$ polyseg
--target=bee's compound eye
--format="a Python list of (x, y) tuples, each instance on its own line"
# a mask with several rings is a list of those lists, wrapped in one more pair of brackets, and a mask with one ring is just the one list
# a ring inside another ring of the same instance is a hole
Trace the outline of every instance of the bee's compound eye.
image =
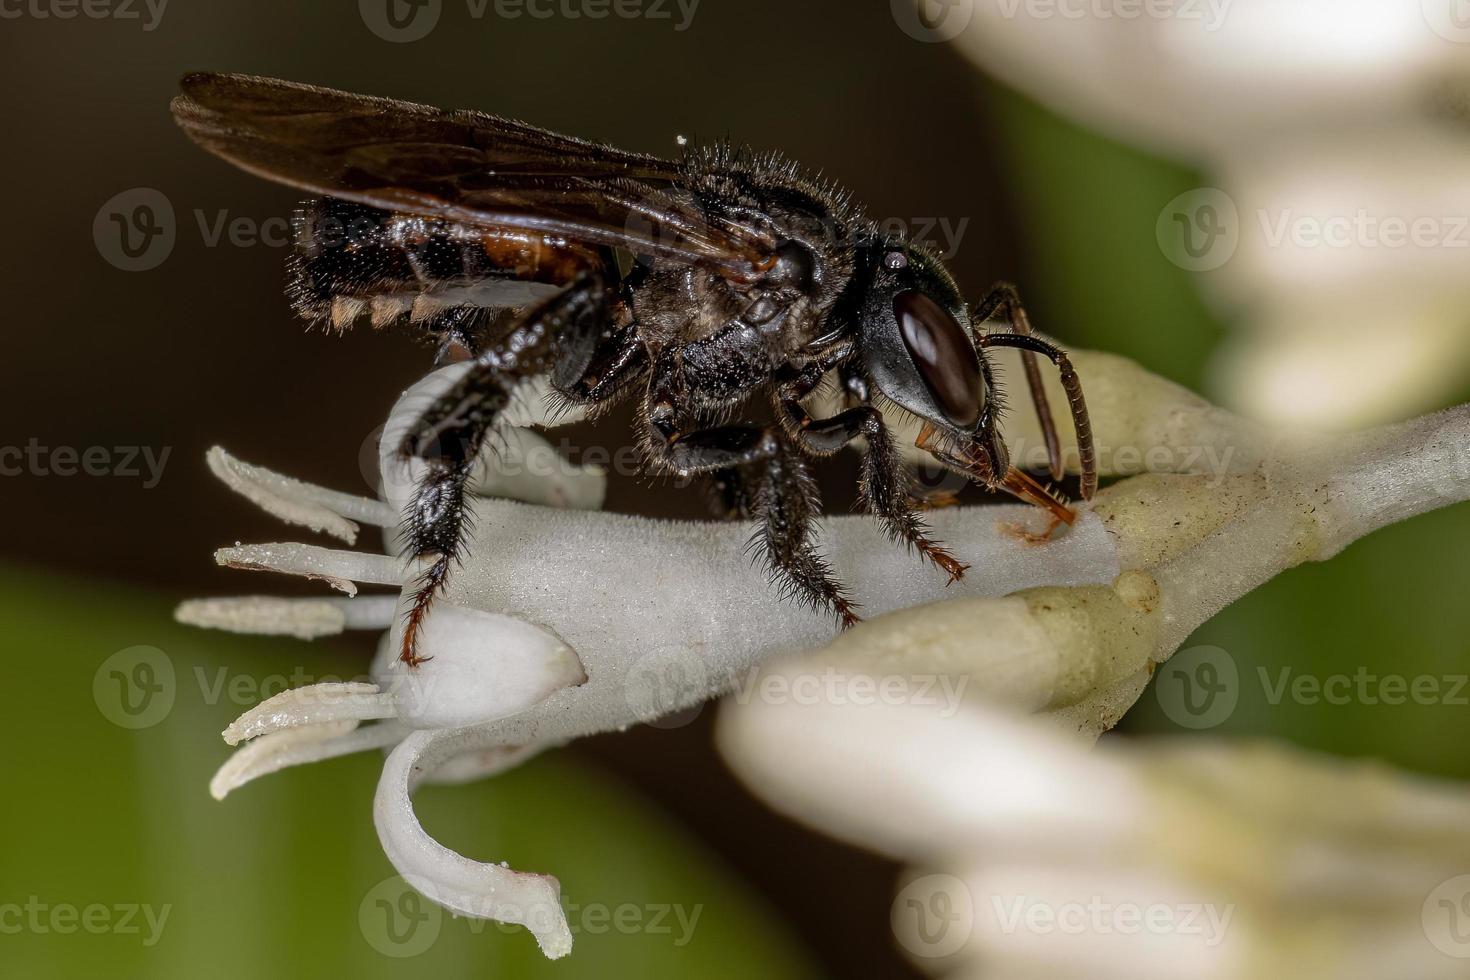
[(908, 265), (908, 258), (904, 253), (896, 251), (887, 253), (884, 259), (884, 263), (887, 269), (894, 271), (905, 269)]
[(961, 429), (972, 429), (979, 420), (984, 397), (983, 379), (978, 358), (971, 342), (958, 322), (948, 311), (922, 292), (906, 290), (894, 297), (893, 306), (902, 339), (936, 403), (950, 423)]

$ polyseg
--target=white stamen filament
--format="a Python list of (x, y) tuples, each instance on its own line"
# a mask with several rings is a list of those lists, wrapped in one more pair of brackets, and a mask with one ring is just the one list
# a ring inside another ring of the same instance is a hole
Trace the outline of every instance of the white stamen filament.
[(394, 512), (380, 501), (321, 488), (236, 459), (220, 447), (214, 447), (207, 453), (206, 460), (212, 472), (231, 488), (281, 520), (332, 535), (350, 544), (355, 543), (358, 527), (354, 520), (387, 527), (397, 521)]
[(220, 565), (249, 570), (266, 570), (321, 580), (350, 596), (356, 594), (356, 583), (402, 586), (409, 576), (403, 562), (391, 556), (336, 550), (298, 543), (272, 543), (255, 545), (240, 545), (219, 549), (214, 558)]
[(408, 730), (389, 720), (361, 728), (355, 720), (343, 720), (280, 730), (256, 738), (233, 753), (210, 781), (210, 792), (215, 799), (221, 800), (232, 791), (262, 776), (290, 767), (391, 745), (402, 739)]
[(392, 626), (398, 595), (375, 595), (350, 598), (290, 599), (266, 596), (253, 596), (192, 600), (181, 603), (175, 611), (175, 620), (189, 625), (249, 634), (290, 636), (306, 640), (338, 634), (346, 630), (384, 630)]
[(396, 717), (397, 709), (394, 694), (381, 691), (377, 685), (357, 682), (338, 683), (331, 682), (310, 685), (281, 692), (244, 713), (221, 734), (228, 745), (235, 745), (243, 741), (286, 729), (334, 722), (375, 720)]

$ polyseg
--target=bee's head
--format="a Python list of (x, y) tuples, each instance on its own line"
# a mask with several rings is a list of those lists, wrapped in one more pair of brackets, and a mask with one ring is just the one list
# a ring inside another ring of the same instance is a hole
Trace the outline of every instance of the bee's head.
[(977, 434), (989, 396), (980, 356), (970, 333), (968, 311), (955, 283), (937, 260), (925, 250), (909, 243), (877, 245), (870, 257), (870, 280), (859, 312), (864, 370), (885, 398), (967, 443)]

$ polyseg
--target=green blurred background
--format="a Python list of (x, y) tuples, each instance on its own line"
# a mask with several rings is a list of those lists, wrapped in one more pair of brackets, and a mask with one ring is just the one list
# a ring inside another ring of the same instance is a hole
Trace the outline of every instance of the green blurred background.
[[(205, 783), (229, 752), (216, 735), (267, 683), (362, 673), (372, 648), (367, 636), (307, 644), (206, 634), (172, 625), (169, 611), (180, 596), (299, 589), (214, 568), (211, 550), (236, 540), (279, 540), (284, 531), (208, 478), (202, 453), (219, 442), (246, 459), (345, 490), (365, 492), (372, 433), (397, 393), (423, 371), (428, 357), (405, 337), (305, 334), (280, 298), (281, 248), (209, 243), (196, 215), (258, 222), (290, 213), (292, 193), (238, 173), (187, 144), (165, 112), (179, 75), (189, 69), (242, 70), (445, 105), (469, 105), (639, 150), (673, 154), (675, 134), (776, 148), (846, 183), (876, 216), (967, 223), (951, 266), (972, 297), (999, 278), (1019, 282), (1038, 326), (1073, 346), (1110, 348), (1198, 390), (1223, 329), (1154, 241), (1159, 209), (1202, 178), (1079, 129), (979, 75), (947, 46), (918, 44), (896, 28), (886, 3), (702, 0), (687, 31), (666, 20), (475, 19), (450, 1), (436, 30), (416, 43), (390, 44), (368, 30), (356, 3), (172, 2), (158, 20), (44, 16), (45, 4), (0, 21), (8, 123), (3, 274), (13, 308), (0, 345), (3, 446), (168, 448), (162, 480), (29, 474), (0, 479), (6, 514), (0, 611), (13, 682), (0, 722), (9, 747), (0, 850), (0, 974), (19, 977), (496, 976), (677, 977), (911, 975), (886, 926), (895, 867), (781, 821), (743, 794), (709, 747), (709, 709), (683, 724), (588, 740), (490, 782), (421, 793), (426, 826), (462, 852), (560, 876), (578, 936), (570, 959), (547, 963), (527, 935), (438, 916), (396, 892), (369, 818), (380, 757), (362, 755), (277, 775), (215, 804)], [(1375, 535), (1330, 564), (1295, 570), (1221, 615), (1185, 647), (1221, 647), (1236, 671), (1235, 707), (1212, 730), (1277, 736), (1336, 753), (1377, 756), (1420, 771), (1466, 777), (1470, 713), (1450, 696), (1433, 705), (1335, 704), (1272, 697), (1283, 670), (1316, 679), (1367, 672), (1439, 679), (1447, 696), (1470, 659), (1470, 604), (1462, 600), (1470, 508), (1460, 507)], [(176, 212), (176, 244), (147, 272), (116, 269), (93, 236), (94, 217), (114, 195), (139, 187), (160, 190)], [(150, 647), (172, 668), (171, 706), (145, 728), (119, 726), (108, 658)], [(693, 516), (700, 502), (629, 478), (612, 486), (613, 509)], [(1152, 693), (1124, 723), (1124, 737), (1183, 729)], [(578, 446), (623, 444), (625, 428), (576, 429)], [(825, 480), (840, 510), (853, 477), (841, 464)], [(141, 912), (123, 927), (123, 906), (169, 911), (155, 937)], [(385, 939), (385, 910), (404, 918)]]

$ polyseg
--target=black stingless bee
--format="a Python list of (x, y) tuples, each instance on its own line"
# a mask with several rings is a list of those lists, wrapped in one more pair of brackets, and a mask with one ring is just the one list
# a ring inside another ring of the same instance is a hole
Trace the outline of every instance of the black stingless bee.
[[(679, 162), (619, 150), (477, 112), (444, 110), (265, 78), (191, 73), (172, 106), (175, 119), (198, 145), (253, 173), (320, 196), (299, 213), (287, 292), (301, 315), (344, 329), (364, 314), (377, 326), (403, 321), (427, 333), (445, 358), (473, 360), (463, 378), (426, 410), (400, 449), (428, 465), (405, 520), (407, 551), (427, 563), (404, 629), (401, 659), (414, 666), (419, 626), (450, 572), (465, 536), (465, 490), (475, 455), (521, 381), (546, 374), (560, 398), (595, 411), (626, 395), (638, 397), (637, 433), (650, 473), (710, 476), (728, 515), (757, 521), (757, 541), (783, 594), (830, 610), (844, 627), (857, 621), (855, 606), (812, 541), (812, 521), (820, 508), (807, 465), (862, 439), (862, 501), (892, 535), (957, 581), (968, 568), (930, 537), (884, 414), (907, 411), (925, 423), (917, 443), (943, 465), (1051, 510), (1057, 522), (1072, 522), (1072, 511), (1011, 464), (998, 425), (1002, 409), (987, 348), (1019, 347), (1048, 444), (1053, 478), (1061, 477), (1059, 445), (1035, 355), (1048, 358), (1059, 368), (1077, 431), (1085, 499), (1097, 489), (1095, 457), (1081, 383), (1065, 352), (1033, 335), (1014, 288), (1002, 284), (971, 308), (939, 260), (923, 247), (885, 235), (843, 193), (778, 158), (717, 147), (687, 150)], [(847, 405), (833, 417), (813, 418), (804, 407), (826, 378), (835, 377)], [(733, 423), (734, 412), (757, 396), (769, 399), (778, 421), (767, 425)]]

